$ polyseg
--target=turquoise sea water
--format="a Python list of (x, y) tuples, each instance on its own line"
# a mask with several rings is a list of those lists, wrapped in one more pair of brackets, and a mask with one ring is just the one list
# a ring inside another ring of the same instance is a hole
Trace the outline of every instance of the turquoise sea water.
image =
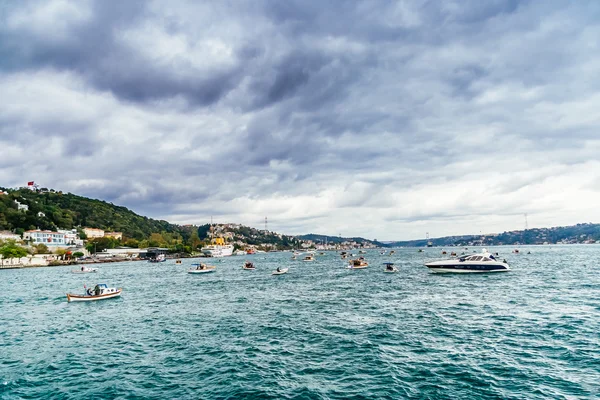
[[(600, 386), (600, 245), (582, 246), (533, 246), (520, 248), (532, 254), (511, 255), (509, 248), (489, 248), (507, 259), (514, 271), (498, 274), (436, 275), (429, 272), (422, 262), (440, 257), (440, 249), (433, 248), (417, 254), (416, 249), (399, 249), (394, 256), (382, 256), (374, 249), (365, 254), (371, 266), (363, 270), (348, 270), (335, 252), (326, 253), (311, 264), (290, 260), (290, 252), (248, 256), (258, 266), (256, 271), (241, 270), (242, 256), (213, 261), (218, 271), (203, 275), (185, 274), (193, 260), (152, 264), (144, 262), (100, 265), (99, 274), (78, 275), (69, 273), (73, 266), (0, 271), (0, 398), (106, 398), (353, 399), (372, 398), (551, 399), (599, 398)], [(65, 294), (99, 282), (125, 288), (122, 298), (89, 303), (67, 303)], [(382, 261), (395, 261), (401, 272), (394, 274), (383, 273)], [(278, 266), (290, 266), (290, 273), (278, 277), (269, 274)]]

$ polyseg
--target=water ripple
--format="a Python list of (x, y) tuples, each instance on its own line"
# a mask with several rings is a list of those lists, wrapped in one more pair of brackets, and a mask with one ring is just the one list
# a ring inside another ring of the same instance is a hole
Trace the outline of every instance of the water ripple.
[[(4, 399), (31, 398), (134, 398), (305, 399), (490, 398), (505, 399), (590, 398), (600, 393), (600, 359), (597, 352), (600, 341), (600, 277), (592, 267), (600, 261), (598, 246), (531, 246), (531, 254), (512, 255), (508, 248), (495, 248), (514, 266), (511, 273), (494, 275), (440, 276), (430, 274), (422, 265), (425, 260), (438, 257), (439, 248), (418, 253), (413, 249), (399, 250), (393, 260), (400, 266), (400, 274), (385, 275), (380, 264), (391, 259), (374, 251), (367, 255), (372, 267), (358, 271), (344, 270), (337, 254), (318, 255), (315, 263), (290, 262), (288, 254), (270, 254), (256, 258), (258, 271), (241, 271), (242, 260), (231, 257), (218, 262), (218, 271), (202, 277), (185, 274), (190, 265), (133, 263), (104, 265), (94, 277), (71, 274), (68, 267), (0, 271), (0, 350), (0, 397)], [(94, 284), (93, 278), (126, 288), (122, 298), (103, 302), (66, 304), (65, 293)], [(292, 267), (288, 275), (273, 277), (269, 273), (279, 265)]]

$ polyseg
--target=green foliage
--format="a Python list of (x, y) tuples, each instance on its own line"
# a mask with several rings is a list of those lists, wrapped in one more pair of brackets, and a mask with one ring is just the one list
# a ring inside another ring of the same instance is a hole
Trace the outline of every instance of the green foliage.
[(50, 251), (46, 245), (42, 243), (40, 243), (31, 247), (33, 248), (35, 254), (49, 254), (50, 252)]
[(91, 253), (101, 252), (107, 249), (113, 249), (121, 245), (120, 241), (114, 238), (110, 237), (103, 237), (101, 238), (95, 238), (88, 241), (85, 246), (87, 250)]
[(84, 253), (82, 252), (75, 252), (74, 251), (73, 256), (77, 258), (85, 256), (84, 255)]
[(3, 243), (0, 247), (0, 254), (4, 259), (13, 258), (20, 258), (24, 257), (28, 254), (26, 249), (16, 244), (16, 241), (10, 240)]
[[(10, 194), (0, 196), (0, 230), (10, 230), (21, 229), (26, 230), (39, 228), (43, 230), (69, 229), (85, 227), (99, 228), (108, 231), (121, 231), (126, 237), (140, 240), (148, 238), (151, 234), (156, 232), (177, 233), (186, 239), (191, 232), (177, 225), (171, 224), (166, 221), (155, 220), (138, 215), (124, 207), (116, 206), (106, 202), (87, 198), (68, 193), (50, 191), (22, 189), (14, 190), (6, 189)], [(17, 210), (15, 200), (29, 206), (29, 210), (25, 212)], [(37, 216), (40, 211), (45, 216)]]

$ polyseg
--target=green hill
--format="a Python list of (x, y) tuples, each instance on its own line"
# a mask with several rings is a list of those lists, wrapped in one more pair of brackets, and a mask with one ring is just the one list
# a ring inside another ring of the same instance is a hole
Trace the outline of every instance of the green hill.
[[(587, 243), (592, 243), (600, 240), (600, 224), (588, 223), (583, 223), (569, 226), (546, 228), (535, 228), (531, 229), (505, 232), (496, 234), (452, 236), (429, 239), (434, 246), (441, 246), (492, 245), (511, 245), (534, 244), (542, 244), (546, 243), (553, 244), (562, 243), (566, 244)], [(391, 242), (387, 246), (402, 247), (425, 247), (427, 240), (425, 239), (416, 240)]]
[[(81, 227), (92, 227), (112, 231), (123, 232), (125, 237), (140, 240), (148, 239), (153, 233), (180, 233), (184, 238), (189, 237), (189, 231), (180, 226), (165, 221), (153, 219), (138, 215), (125, 207), (117, 206), (107, 202), (52, 190), (2, 189), (9, 194), (0, 195), (0, 230), (9, 230), (21, 233), (26, 230), (37, 229), (71, 229)], [(18, 211), (16, 201), (29, 207), (27, 211)]]

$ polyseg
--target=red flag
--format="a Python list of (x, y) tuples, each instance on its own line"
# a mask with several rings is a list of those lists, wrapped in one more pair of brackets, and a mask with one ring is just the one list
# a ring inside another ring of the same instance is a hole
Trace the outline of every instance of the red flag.
[(28, 181), (28, 186), (33, 186), (34, 185), (34, 181), (30, 181), (29, 183)]

